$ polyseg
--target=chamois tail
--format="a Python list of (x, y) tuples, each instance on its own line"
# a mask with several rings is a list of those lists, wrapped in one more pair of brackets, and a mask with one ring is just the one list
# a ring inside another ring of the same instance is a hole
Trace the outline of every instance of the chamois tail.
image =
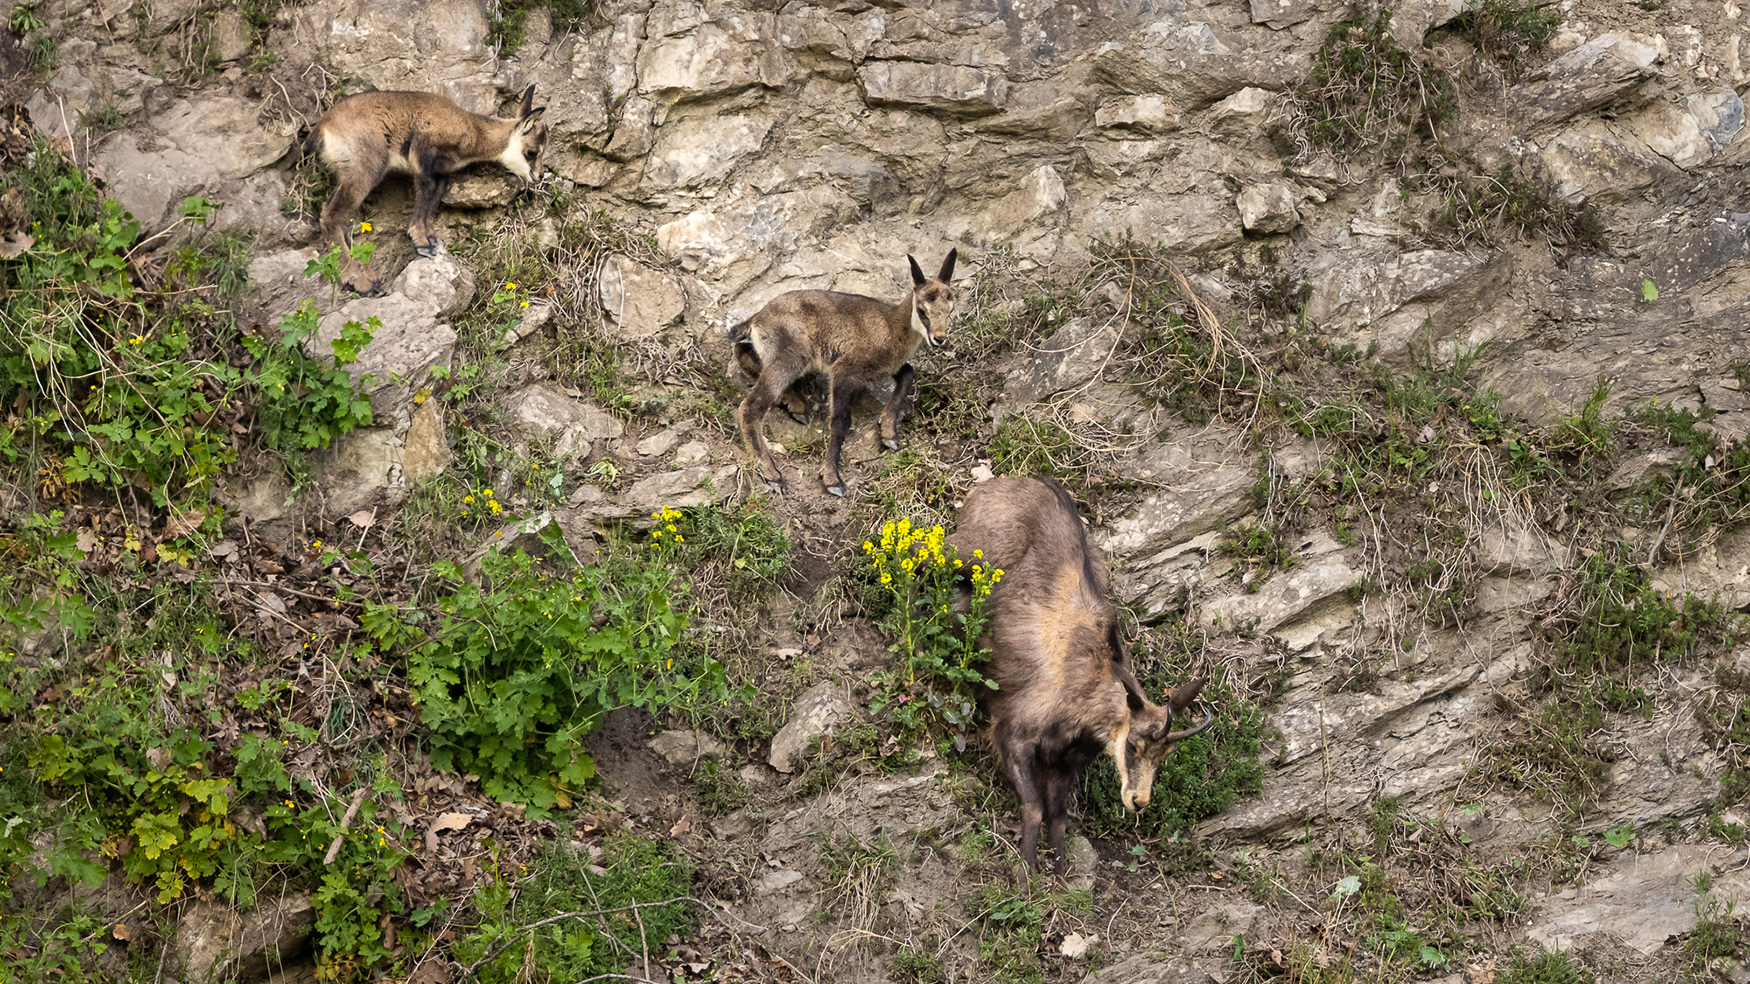
[(732, 361), (749, 380), (756, 380), (762, 371), (763, 363), (751, 339), (751, 318), (726, 328), (726, 332), (733, 345)]
[(321, 127), (312, 126), (305, 135), (301, 143), (294, 144), (292, 150), (287, 154), (291, 159), (290, 163), (295, 165), (304, 160), (319, 154), (323, 143)]

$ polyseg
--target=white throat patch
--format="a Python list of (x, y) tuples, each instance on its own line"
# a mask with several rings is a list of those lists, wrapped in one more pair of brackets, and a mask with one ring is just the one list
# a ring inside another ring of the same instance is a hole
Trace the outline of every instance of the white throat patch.
[(911, 323), (913, 330), (918, 333), (926, 344), (933, 344), (930, 338), (929, 330), (921, 317), (915, 296), (912, 300), (912, 314)]

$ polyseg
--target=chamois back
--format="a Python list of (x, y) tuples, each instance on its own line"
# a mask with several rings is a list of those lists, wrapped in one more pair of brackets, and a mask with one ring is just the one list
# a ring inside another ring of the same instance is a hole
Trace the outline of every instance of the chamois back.
[(1109, 574), (1103, 557), (1091, 543), (1072, 496), (1055, 480), (1004, 476), (978, 487), (967, 497), (952, 540), (962, 561), (989, 565), (1005, 572), (990, 596), (984, 645), (992, 651), (986, 672), (1000, 688), (988, 697), (990, 736), (1001, 763), (1022, 801), (1022, 854), (1034, 866), (1040, 828), (1048, 821), (1057, 870), (1062, 873), (1068, 804), (1083, 768), (1102, 753), (1113, 755), (1120, 777), (1121, 799), (1132, 811), (1147, 805), (1159, 763), (1181, 741), (1208, 726), (1172, 732), (1174, 716), (1188, 708), (1204, 683), (1193, 679), (1175, 689), (1164, 707), (1147, 699), (1130, 668), (1119, 616), (1109, 597)]

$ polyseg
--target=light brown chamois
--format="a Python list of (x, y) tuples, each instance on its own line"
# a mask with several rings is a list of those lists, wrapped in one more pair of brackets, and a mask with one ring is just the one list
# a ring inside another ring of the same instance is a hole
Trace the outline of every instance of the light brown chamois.
[(738, 419), (746, 447), (759, 458), (763, 478), (774, 491), (783, 492), (786, 485), (762, 433), (763, 417), (797, 380), (813, 370), (827, 377), (831, 432), (821, 479), (828, 492), (839, 497), (845, 493), (840, 473), (841, 449), (850, 425), (852, 403), (865, 389), (890, 376), (895, 386), (881, 417), (880, 431), (884, 446), (896, 450), (898, 424), (903, 402), (911, 395), (916, 375), (909, 361), (922, 341), (937, 347), (945, 341), (953, 311), (954, 293), (951, 282), (958, 249), (951, 249), (935, 278), (926, 278), (914, 257), (907, 255), (915, 288), (907, 298), (896, 303), (860, 295), (824, 290), (797, 290), (778, 296), (731, 332), (737, 365), (755, 382), (739, 408)]
[[(453, 173), (474, 163), (498, 162), (526, 185), (533, 182), (549, 128), (540, 120), (546, 109), (533, 107), (534, 85), (529, 85), (522, 94), (519, 115), (514, 120), (485, 117), (463, 109), (444, 96), (424, 92), (386, 91), (355, 95), (339, 101), (313, 125), (302, 147), (305, 155), (315, 154), (336, 176), (336, 187), (322, 212), (321, 228), (324, 245), (348, 245), (351, 220), (365, 198), (390, 171), (412, 175), (415, 185), (415, 203), (409, 233), (421, 255), (431, 256), (439, 245), (432, 225)], [(348, 259), (343, 279), (346, 286), (368, 295), (377, 293), (378, 281)]]
[(1084, 767), (1104, 752), (1114, 758), (1120, 780), (1120, 799), (1131, 812), (1148, 805), (1158, 765), (1179, 742), (1200, 733), (1214, 721), (1212, 712), (1196, 727), (1173, 732), (1174, 718), (1189, 709), (1205, 682), (1195, 678), (1169, 691), (1165, 707), (1149, 701), (1130, 668), (1117, 613), (1109, 598), (1109, 580), (1105, 560), (1088, 541), (1085, 526), (1069, 493), (1055, 480), (1013, 476), (994, 479), (975, 488), (966, 498), (952, 542), (964, 564), (980, 563), (1005, 572), (989, 597), (989, 621), (982, 643), (992, 651), (985, 672), (999, 686), (987, 699), (990, 736), (1002, 768), (1018, 792), (1022, 805), (1021, 852), (1027, 864), (1036, 869), (1040, 827), (1047, 822), (1058, 876), (1066, 870), (1065, 840), (1070, 799)]

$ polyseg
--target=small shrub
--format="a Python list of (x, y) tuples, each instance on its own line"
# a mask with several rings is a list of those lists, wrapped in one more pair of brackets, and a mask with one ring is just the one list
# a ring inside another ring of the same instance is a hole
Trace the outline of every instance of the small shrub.
[(1307, 136), (1313, 146), (1348, 152), (1383, 149), (1389, 157), (1400, 155), (1415, 137), (1439, 137), (1439, 128), (1456, 116), (1458, 109), (1457, 88), (1449, 73), (1424, 53), (1405, 51), (1389, 32), (1390, 10), (1360, 5), (1352, 19), (1333, 25), (1316, 56), (1310, 74), (1297, 93), (1308, 117)]
[(516, 52), (526, 40), (527, 18), (531, 10), (543, 7), (548, 9), (555, 32), (579, 28), (598, 17), (597, 0), (501, 0), (490, 23), (487, 44), (498, 43), (502, 45), (501, 54), (505, 58)]
[(1449, 28), (1469, 40), (1479, 51), (1516, 75), (1526, 55), (1544, 50), (1555, 36), (1561, 22), (1561, 13), (1533, 0), (1481, 0), (1450, 23)]

